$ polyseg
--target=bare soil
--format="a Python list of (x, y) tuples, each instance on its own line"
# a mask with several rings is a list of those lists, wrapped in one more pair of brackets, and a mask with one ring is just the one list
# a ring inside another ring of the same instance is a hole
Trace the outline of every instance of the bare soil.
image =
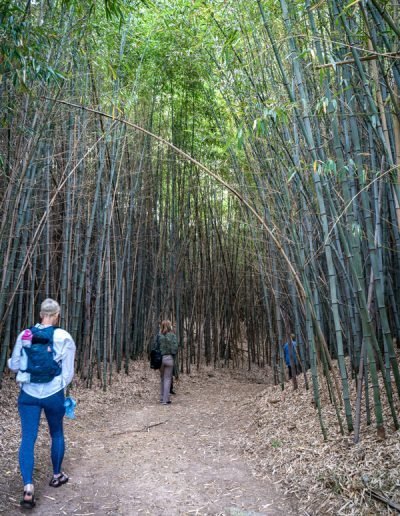
[[(97, 515), (213, 515), (246, 516), (299, 514), (293, 501), (285, 498), (277, 485), (261, 475), (256, 475), (243, 449), (243, 444), (251, 441), (254, 430), (254, 403), (266, 386), (264, 378), (225, 371), (219, 372), (206, 371), (200, 374), (184, 375), (176, 385), (176, 395), (172, 397), (172, 404), (165, 406), (159, 404), (157, 373), (148, 369), (147, 363), (137, 363), (131, 376), (119, 375), (111, 389), (104, 393), (98, 389), (87, 390), (77, 385), (72, 394), (78, 401), (75, 420), (65, 420), (67, 448), (63, 468), (70, 477), (69, 483), (56, 490), (48, 486), (51, 471), (49, 460), (49, 440), (45, 423), (42, 423), (36, 455), (35, 484), (37, 504), (33, 514), (86, 516)], [(19, 429), (14, 396), (18, 393), (7, 377), (0, 392), (1, 411), (0, 427), (1, 447), (0, 469), (6, 468), (0, 478), (0, 511), (11, 515), (25, 513), (19, 506), (21, 488), (17, 460)]]

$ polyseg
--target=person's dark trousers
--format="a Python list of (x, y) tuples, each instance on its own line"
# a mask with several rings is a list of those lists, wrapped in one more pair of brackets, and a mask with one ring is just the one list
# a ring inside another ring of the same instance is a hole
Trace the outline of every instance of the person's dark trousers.
[[(297, 364), (295, 364), (294, 368), (294, 372), (296, 376), (301, 372), (301, 369), (299, 365)], [(288, 369), (289, 379), (293, 378), (292, 377), (292, 368), (289, 364)]]

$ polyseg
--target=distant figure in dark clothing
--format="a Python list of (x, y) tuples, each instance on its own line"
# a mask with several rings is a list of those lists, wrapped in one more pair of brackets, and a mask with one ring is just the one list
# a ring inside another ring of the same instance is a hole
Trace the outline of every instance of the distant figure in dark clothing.
[[(284, 352), (284, 356), (285, 362), (288, 368), (289, 379), (291, 379), (293, 372), (297, 375), (298, 363), (296, 353), (296, 348), (297, 346), (294, 334), (290, 334), (290, 341), (285, 343), (283, 347)], [(294, 367), (294, 372), (292, 369), (292, 364)]]

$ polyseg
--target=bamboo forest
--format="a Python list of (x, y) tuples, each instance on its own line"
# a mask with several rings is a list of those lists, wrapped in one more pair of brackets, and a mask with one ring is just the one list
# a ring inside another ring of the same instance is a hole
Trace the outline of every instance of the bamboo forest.
[[(208, 505), (147, 508), (145, 514), (394, 514), (400, 511), (398, 430), (400, 422), (400, 3), (395, 0), (0, 0), (0, 391), (14, 399), (10, 410), (17, 418), (15, 380), (6, 365), (19, 333), (38, 321), (40, 302), (51, 297), (61, 306), (59, 325), (70, 333), (76, 343), (75, 376), (83, 399), (112, 399), (119, 387), (159, 376), (149, 368), (148, 355), (162, 320), (172, 320), (180, 350), (176, 356), (177, 408), (185, 385), (227, 382), (229, 378), (253, 379), (250, 398), (256, 425), (271, 425), (258, 435), (268, 461), (292, 447), (277, 430), (279, 425), (300, 434), (300, 424), (290, 412), (303, 402), (299, 420), (307, 421), (321, 450), (347, 445), (345, 456), (372, 448), (378, 457), (354, 466), (362, 486), (350, 488), (340, 475), (328, 477), (328, 459), (319, 478), (329, 503), (298, 502), (311, 487), (291, 493), (287, 486), (288, 505), (269, 511), (244, 504), (237, 509)], [(108, 512), (99, 505), (87, 514), (140, 514), (139, 505)], [(41, 514), (84, 514), (88, 506), (57, 512), (43, 506)], [(366, 465), (385, 460), (377, 483)], [(291, 470), (279, 465), (279, 478), (297, 474), (301, 458)], [(278, 470), (259, 459), (261, 476)], [(293, 339), (288, 361), (284, 344)], [(0, 413), (0, 430), (8, 411)], [(281, 461), (290, 465), (296, 454)]]

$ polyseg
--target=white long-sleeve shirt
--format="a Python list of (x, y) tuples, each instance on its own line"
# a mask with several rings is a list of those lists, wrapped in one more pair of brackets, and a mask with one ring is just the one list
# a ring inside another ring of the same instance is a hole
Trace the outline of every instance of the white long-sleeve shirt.
[[(56, 393), (67, 386), (72, 381), (74, 374), (74, 361), (76, 348), (74, 341), (69, 333), (61, 328), (55, 329), (53, 339), (54, 343), (53, 347), (55, 352), (54, 360), (57, 362), (61, 361), (62, 372), (51, 381), (47, 383), (40, 384), (32, 383), (21, 383), (22, 389), (28, 395), (38, 398), (46, 398)], [(24, 332), (21, 332), (18, 336), (11, 357), (8, 361), (8, 367), (14, 372), (18, 372), (20, 366), (22, 343), (22, 336)], [(37, 323), (35, 327), (44, 328), (45, 326)]]

